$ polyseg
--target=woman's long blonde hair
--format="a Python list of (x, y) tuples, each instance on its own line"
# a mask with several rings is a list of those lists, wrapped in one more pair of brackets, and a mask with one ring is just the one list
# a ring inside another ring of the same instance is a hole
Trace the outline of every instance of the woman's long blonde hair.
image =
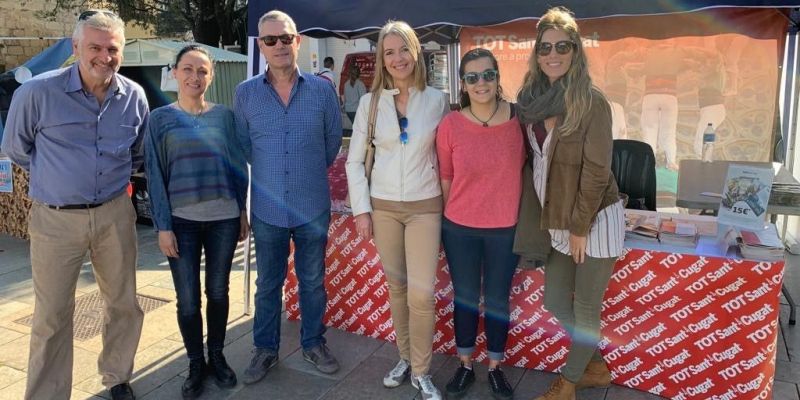
[(384, 89), (391, 89), (395, 87), (393, 79), (386, 69), (383, 61), (384, 43), (386, 36), (391, 35), (396, 35), (401, 38), (404, 43), (408, 48), (415, 62), (413, 83), (417, 90), (422, 91), (426, 88), (427, 79), (421, 45), (414, 30), (405, 22), (401, 21), (393, 21), (389, 20), (381, 29), (377, 40), (375, 74), (371, 87), (371, 92), (376, 93)]
[[(537, 34), (536, 43), (539, 44), (545, 31), (552, 29), (559, 30), (566, 33), (574, 44), (571, 65), (566, 74), (555, 82), (556, 85), (563, 85), (564, 89), (565, 114), (563, 122), (559, 128), (563, 135), (567, 135), (578, 129), (581, 119), (589, 110), (593, 89), (593, 85), (588, 70), (588, 63), (576, 21), (571, 11), (563, 7), (555, 7), (548, 10), (541, 18), (537, 24)], [(525, 96), (530, 96), (534, 93), (533, 88), (542, 85), (550, 86), (549, 79), (539, 67), (535, 46), (529, 61), (529, 69), (525, 75), (523, 84), (519, 92), (518, 100), (522, 102)], [(598, 90), (596, 94), (602, 95)]]

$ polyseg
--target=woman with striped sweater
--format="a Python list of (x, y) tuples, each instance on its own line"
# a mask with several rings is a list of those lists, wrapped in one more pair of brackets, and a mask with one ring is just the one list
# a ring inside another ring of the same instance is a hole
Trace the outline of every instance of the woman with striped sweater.
[[(229, 308), (229, 279), (232, 261), (237, 242), (245, 238), (249, 229), (245, 205), (248, 181), (245, 156), (237, 140), (235, 119), (232, 111), (224, 106), (207, 102), (204, 97), (213, 77), (213, 66), (210, 55), (204, 48), (197, 45), (188, 45), (178, 53), (173, 73), (178, 83), (178, 101), (154, 110), (151, 114), (145, 141), (146, 170), (154, 224), (158, 232), (159, 248), (168, 259), (177, 296), (178, 323), (190, 363), (188, 376), (182, 387), (183, 399), (195, 399), (203, 390), (202, 382), (207, 373), (212, 375), (220, 387), (228, 388), (236, 385), (236, 376), (222, 355)], [(208, 365), (204, 356), (200, 279), (201, 252), (205, 252), (205, 280)]]

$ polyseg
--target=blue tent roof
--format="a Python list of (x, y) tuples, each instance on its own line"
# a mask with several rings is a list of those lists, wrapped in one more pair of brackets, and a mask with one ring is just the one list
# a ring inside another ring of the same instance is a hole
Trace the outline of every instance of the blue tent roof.
[(404, 20), (416, 29), (423, 28), (436, 30), (437, 41), (456, 41), (462, 26), (483, 26), (494, 25), (521, 19), (532, 19), (540, 17), (551, 5), (561, 5), (573, 10), (579, 19), (625, 16), (666, 14), (729, 7), (770, 8), (791, 8), (800, 5), (798, 0), (672, 0), (668, 1), (618, 0), (562, 0), (558, 2), (535, 0), (398, 0), (388, 2), (369, 0), (251, 0), (248, 5), (248, 36), (258, 36), (258, 20), (267, 11), (277, 9), (287, 13), (295, 20), (299, 32), (314, 37), (338, 36), (343, 38), (363, 36), (379, 28), (389, 19)]
[(55, 69), (60, 68), (63, 64), (72, 54), (72, 42), (71, 38), (62, 38), (57, 42), (32, 58), (22, 65), (27, 68), (32, 72), (33, 76)]

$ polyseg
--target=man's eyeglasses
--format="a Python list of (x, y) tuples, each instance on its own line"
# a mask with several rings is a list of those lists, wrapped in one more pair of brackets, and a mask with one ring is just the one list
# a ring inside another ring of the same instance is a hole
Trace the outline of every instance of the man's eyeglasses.
[(554, 44), (549, 42), (545, 42), (537, 43), (536, 47), (536, 51), (537, 55), (541, 56), (545, 56), (549, 55), (554, 47), (557, 53), (563, 55), (567, 54), (574, 49), (575, 43), (571, 41), (565, 40), (563, 41), (559, 41)]
[(399, 122), (399, 126), (401, 130), (399, 137), (400, 142), (404, 145), (408, 143), (408, 134), (406, 130), (408, 126), (408, 119), (405, 117), (400, 117), (398, 121)]
[(474, 84), (478, 83), (481, 78), (486, 82), (492, 82), (496, 80), (498, 75), (498, 71), (493, 69), (488, 69), (482, 72), (473, 72), (465, 73), (463, 76), (464, 81), (468, 84)]
[(118, 19), (119, 17), (113, 12), (106, 10), (88, 10), (81, 13), (78, 18), (78, 21), (84, 21), (97, 14), (101, 14), (109, 17)]
[(270, 47), (276, 45), (278, 41), (285, 45), (291, 45), (295, 39), (296, 35), (292, 34), (283, 34), (278, 36), (274, 35), (266, 35), (259, 38), (265, 45)]

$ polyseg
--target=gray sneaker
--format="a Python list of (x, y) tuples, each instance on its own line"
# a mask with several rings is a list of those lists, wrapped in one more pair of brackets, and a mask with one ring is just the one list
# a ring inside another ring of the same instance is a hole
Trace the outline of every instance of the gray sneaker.
[(268, 371), (270, 369), (278, 363), (278, 354), (266, 349), (256, 348), (252, 351), (253, 355), (250, 364), (243, 374), (242, 378), (243, 384), (252, 384), (257, 382), (264, 378)]
[(335, 357), (330, 352), (326, 345), (323, 344), (307, 350), (303, 350), (303, 358), (307, 361), (312, 364), (320, 371), (326, 374), (332, 374), (339, 370), (339, 364)]
[(410, 374), (410, 365), (408, 361), (403, 359), (400, 359), (394, 368), (387, 373), (383, 379), (383, 385), (388, 388), (394, 388), (400, 386)]
[(411, 380), (412, 386), (420, 391), (423, 400), (442, 400), (441, 392), (436, 388), (431, 379), (431, 375), (424, 375), (417, 377), (412, 375)]

